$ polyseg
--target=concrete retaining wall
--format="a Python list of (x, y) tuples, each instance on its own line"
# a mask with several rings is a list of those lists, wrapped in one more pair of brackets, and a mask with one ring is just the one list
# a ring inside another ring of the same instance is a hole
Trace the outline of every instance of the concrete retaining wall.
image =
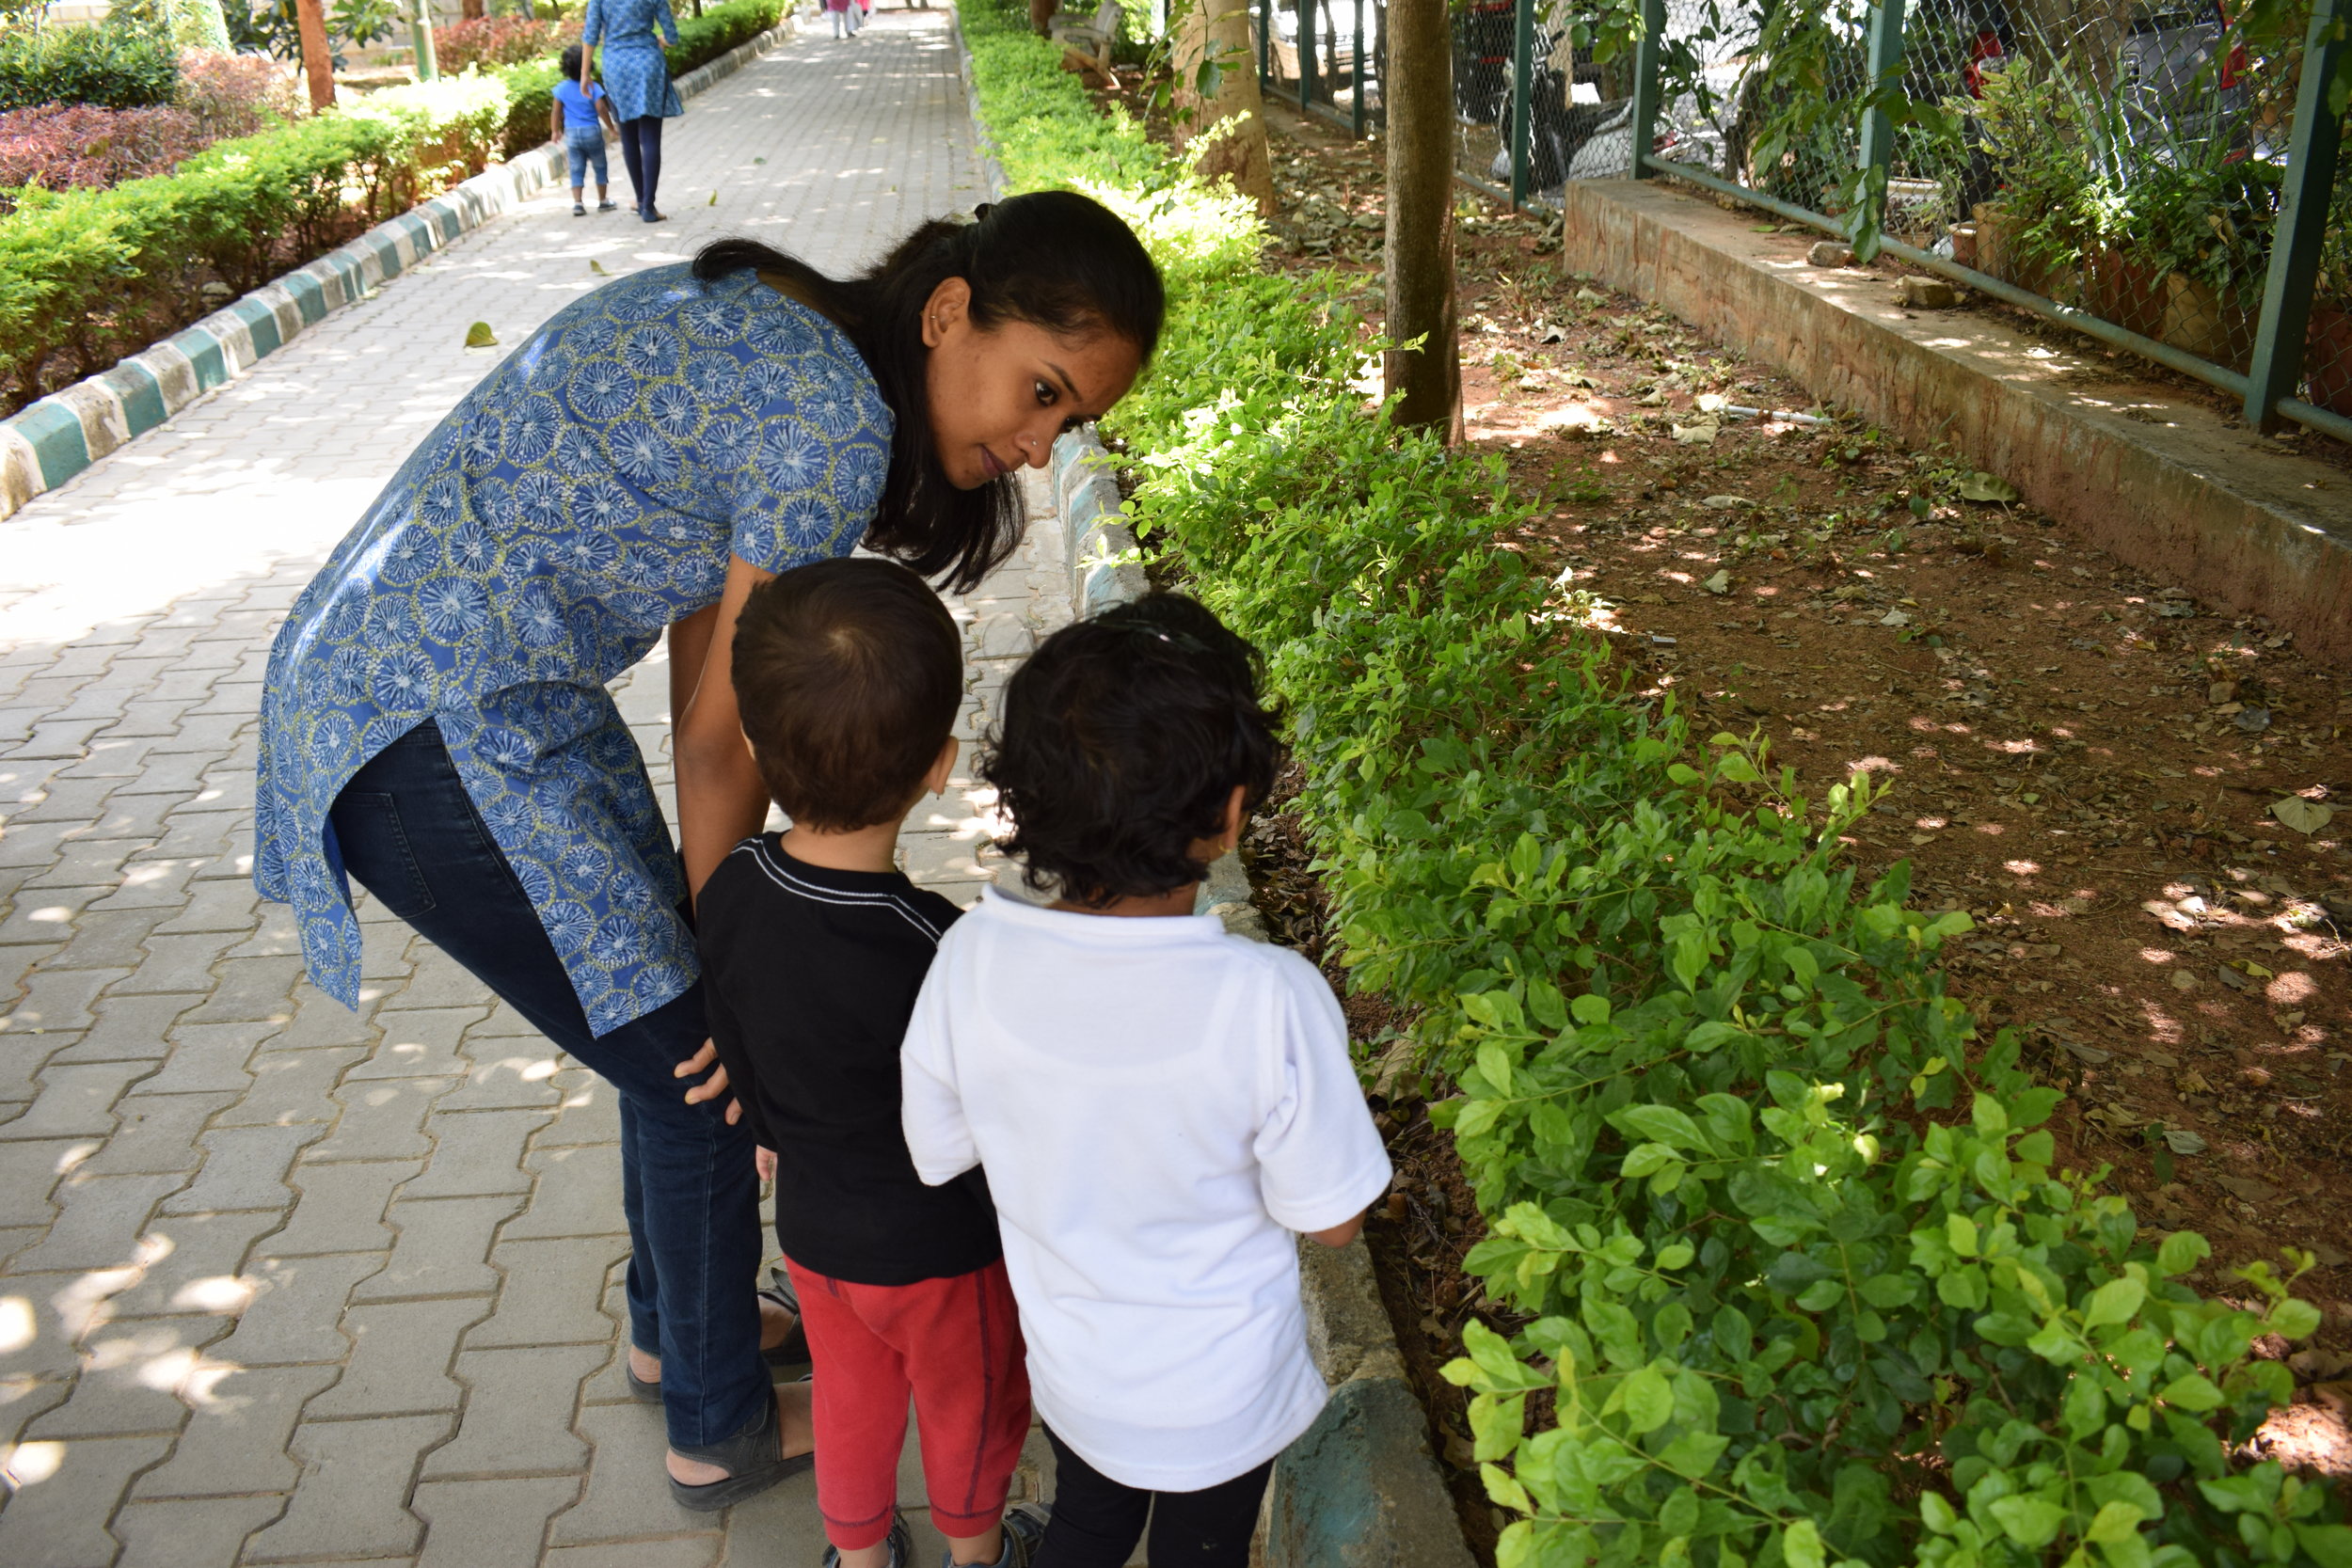
[(1564, 222), (1565, 265), (1660, 305), (1728, 345), (1788, 373), (1821, 401), (1851, 408), (1919, 446), (1947, 440), (1970, 461), (2015, 483), (2027, 502), (2137, 568), (2243, 614), (2265, 614), (2309, 650), (2340, 658), (2352, 654), (2352, 479), (2159, 384), (2143, 383), (2093, 349), (2059, 350), (1982, 311), (1906, 311), (1895, 303), (1891, 277), (1854, 270), (1812, 268), (1804, 257), (1811, 235), (1756, 234), (1752, 214), (1733, 213), (1655, 182), (1570, 182)]
[[(467, 231), (563, 182), (568, 172), (563, 147), (551, 143), (490, 168), (299, 269), (290, 272), (112, 369), (43, 398), (0, 424), (0, 517), (8, 516), (37, 495), (55, 488), (135, 436), (161, 424), (206, 392), (245, 372), (306, 329)], [(796, 24), (788, 16), (778, 26), (676, 80), (681, 98), (694, 96), (794, 36)]]

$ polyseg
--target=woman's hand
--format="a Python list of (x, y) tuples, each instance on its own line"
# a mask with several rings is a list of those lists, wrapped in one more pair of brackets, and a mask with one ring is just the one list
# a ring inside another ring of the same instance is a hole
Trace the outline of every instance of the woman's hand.
[[(703, 1082), (691, 1086), (684, 1092), (685, 1102), (697, 1105), (727, 1091), (730, 1082), (726, 1068), (718, 1062), (718, 1052), (714, 1041), (707, 1039), (692, 1056), (674, 1068), (674, 1077), (686, 1078), (707, 1071), (709, 1076)], [(730, 1099), (725, 1114), (725, 1121), (732, 1126), (740, 1120), (741, 1112), (740, 1101)]]

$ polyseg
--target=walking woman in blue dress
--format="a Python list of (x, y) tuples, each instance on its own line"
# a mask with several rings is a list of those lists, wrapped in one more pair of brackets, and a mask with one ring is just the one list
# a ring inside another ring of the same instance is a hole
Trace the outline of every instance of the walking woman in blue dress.
[(597, 44), (602, 39), (604, 84), (619, 123), (623, 158), (636, 193), (639, 214), (648, 224), (666, 220), (655, 204), (660, 171), (662, 119), (683, 115), (683, 104), (671, 81), (666, 55), (655, 36), (656, 26), (671, 45), (678, 42), (678, 32), (669, 0), (590, 0), (583, 22), (580, 87), (588, 89)]
[[(918, 229), (863, 277), (838, 280), (753, 241), (730, 241), (606, 285), (561, 309), (462, 401), (413, 453), (292, 608), (274, 646), (262, 709), (255, 881), (263, 896), (293, 905), (311, 977), (348, 1006), (358, 999), (362, 941), (348, 885), (355, 880), (619, 1092), (625, 1210), (633, 1249), (628, 1278), (631, 1386), (665, 1407), (673, 1494), (689, 1509), (726, 1507), (810, 1463), (807, 1387), (772, 1389), (760, 1349), (787, 1336), (791, 1304), (755, 1298), (761, 1244), (752, 1141), (733, 1118), (706, 1034), (690, 901), (723, 855), (762, 825), (768, 799), (739, 726), (729, 670), (735, 619), (751, 588), (779, 573), (864, 546), (966, 589), (1017, 546), (1022, 522), (1011, 471), (1045, 463), (1055, 436), (1103, 413), (1129, 388), (1158, 338), (1164, 295), (1152, 262), (1119, 218), (1074, 193), (1035, 193)], [(667, 636), (679, 845), (674, 847), (638, 749), (606, 689)]]

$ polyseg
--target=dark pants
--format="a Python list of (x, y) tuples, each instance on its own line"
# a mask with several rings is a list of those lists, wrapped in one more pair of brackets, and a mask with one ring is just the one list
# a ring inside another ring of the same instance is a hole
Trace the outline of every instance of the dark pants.
[(761, 1354), (755, 1285), (761, 1248), (753, 1139), (747, 1127), (725, 1123), (724, 1098), (689, 1106), (673, 1068), (699, 1049), (707, 1037), (701, 986), (616, 1030), (594, 1038), (578, 998), (525, 891), (468, 797), (436, 724), (428, 720), (363, 767), (342, 790), (330, 816), (346, 870), (393, 914), (409, 924), (513, 1006), (567, 1054), (600, 1074), (618, 1093), (625, 1211), (633, 1250), (626, 1280), (632, 1343), (660, 1358), (669, 1436), (674, 1445), (706, 1445), (732, 1436), (754, 1425), (772, 1393)]
[(624, 161), (637, 198), (637, 208), (642, 213), (655, 210), (656, 192), (661, 169), (662, 119), (657, 116), (646, 116), (619, 122), (620, 141)]
[(1051, 1519), (1032, 1568), (1122, 1568), (1144, 1533), (1148, 1513), (1151, 1536), (1144, 1559), (1155, 1568), (1247, 1568), (1252, 1536), (1272, 1466), (1271, 1461), (1230, 1481), (1192, 1493), (1152, 1492), (1130, 1487), (1104, 1476), (1073, 1452), (1049, 1427), (1045, 1432), (1057, 1464)]

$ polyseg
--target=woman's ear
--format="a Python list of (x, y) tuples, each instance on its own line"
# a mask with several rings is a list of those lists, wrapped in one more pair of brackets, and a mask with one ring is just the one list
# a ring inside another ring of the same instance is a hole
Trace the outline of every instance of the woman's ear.
[(1247, 786), (1236, 784), (1229, 797), (1220, 829), (1219, 839), (1225, 853), (1231, 853), (1237, 846), (1246, 814)]
[(972, 291), (968, 280), (961, 277), (949, 277), (938, 285), (923, 309), (922, 338), (927, 348), (938, 348), (951, 331), (968, 320)]

